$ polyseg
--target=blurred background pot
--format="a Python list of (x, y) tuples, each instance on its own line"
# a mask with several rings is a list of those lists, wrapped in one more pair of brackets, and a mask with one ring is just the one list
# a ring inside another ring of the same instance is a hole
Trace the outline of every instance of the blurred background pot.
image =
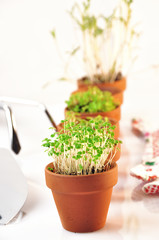
[(119, 89), (123, 91), (126, 89), (126, 79), (127, 78), (123, 77), (119, 80), (114, 81), (114, 82), (98, 83), (90, 83), (87, 81), (86, 83), (87, 78), (85, 77), (82, 78), (77, 80), (77, 85), (79, 89), (85, 87), (92, 86), (96, 86), (100, 88), (101, 87), (114, 87)]

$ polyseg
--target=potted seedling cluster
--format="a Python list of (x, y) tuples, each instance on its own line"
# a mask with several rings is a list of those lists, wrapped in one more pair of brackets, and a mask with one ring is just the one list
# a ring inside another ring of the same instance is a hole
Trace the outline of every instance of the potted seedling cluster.
[[(78, 80), (78, 88), (85, 87), (89, 85), (103, 86), (115, 86), (123, 91), (126, 87), (126, 78), (123, 76), (129, 71), (133, 61), (136, 59), (137, 40), (139, 36), (139, 31), (137, 31), (137, 24), (133, 25), (131, 20), (132, 16), (132, 8), (133, 0), (120, 0), (119, 5), (114, 8), (111, 14), (107, 15), (102, 13), (102, 12), (97, 15), (91, 12), (93, 3), (91, 0), (86, 0), (82, 2), (75, 2), (69, 13), (78, 30), (78, 36), (79, 44), (69, 52), (68, 60), (73, 60), (71, 59), (80, 52), (80, 59), (83, 64), (83, 68), (86, 74), (85, 76)], [(61, 79), (71, 79), (71, 75), (74, 71), (71, 62), (67, 61), (65, 69), (67, 70), (64, 74), (65, 76)], [(57, 44), (55, 31), (52, 31), (52, 35)], [(71, 74), (69, 76), (69, 65)]]
[(65, 110), (66, 115), (68, 111), (72, 111), (73, 113), (77, 113), (81, 118), (94, 117), (100, 115), (104, 117), (109, 117), (114, 119), (118, 121), (120, 120), (120, 106), (119, 102), (116, 102), (113, 97), (111, 93), (106, 91), (102, 91), (97, 87), (90, 87), (89, 89), (83, 92), (80, 91), (75, 93), (71, 95), (68, 101), (66, 101), (67, 107)]
[(84, 92), (89, 89), (89, 88), (94, 86), (98, 87), (101, 91), (106, 92), (110, 92), (116, 102), (119, 102), (121, 105), (123, 102), (123, 91), (122, 91), (118, 88), (110, 86), (106, 87), (108, 86), (104, 86), (100, 85), (101, 86), (95, 85), (87, 85), (87, 86), (79, 88), (71, 93), (73, 94), (79, 92)]
[(118, 173), (116, 164), (113, 160), (118, 150), (118, 145), (121, 141), (114, 139), (114, 127), (109, 122), (102, 119), (91, 119), (86, 121), (82, 121), (78, 123), (72, 122), (65, 120), (61, 122), (64, 124), (64, 129), (59, 132), (53, 132), (49, 138), (44, 139), (43, 145), (48, 153), (48, 155), (52, 157), (52, 163), (48, 164), (45, 169), (46, 183), (47, 185), (52, 191), (54, 198), (60, 217), (63, 227), (67, 230), (75, 232), (89, 232), (97, 230), (101, 228), (105, 225), (106, 218), (111, 198), (112, 190), (113, 186), (117, 183)]

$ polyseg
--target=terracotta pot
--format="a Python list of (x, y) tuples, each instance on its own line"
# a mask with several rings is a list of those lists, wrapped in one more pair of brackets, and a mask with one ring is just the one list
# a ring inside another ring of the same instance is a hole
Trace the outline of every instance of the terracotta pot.
[[(108, 120), (113, 126), (117, 126), (116, 127), (114, 131), (114, 136), (117, 140), (119, 137), (120, 130), (119, 127), (119, 122), (113, 119), (109, 118)], [(63, 128), (63, 123), (59, 123), (61, 124), (58, 124), (56, 130), (57, 128), (57, 132), (60, 132)]]
[(104, 87), (102, 86), (107, 87), (115, 87), (123, 91), (126, 89), (126, 79), (124, 76), (122, 79), (115, 81), (111, 83), (105, 83), (89, 84), (88, 82), (88, 84), (83, 81), (87, 78), (85, 76), (84, 78), (78, 79), (77, 82), (78, 88), (82, 88), (87, 86), (91, 86), (89, 85), (93, 86)]
[[(102, 86), (97, 86), (100, 90), (105, 91), (111, 92), (113, 96), (115, 101), (119, 102), (121, 105), (123, 102), (123, 90), (121, 90), (118, 88), (111, 86), (106, 87), (108, 86), (104, 86), (100, 85)], [(74, 94), (80, 92), (84, 92), (88, 90), (89, 86), (85, 86), (85, 87), (80, 88), (77, 90), (71, 93)]]
[(48, 170), (48, 167), (54, 167), (51, 162), (45, 169), (46, 185), (51, 189), (55, 202), (63, 227), (67, 230), (73, 232), (92, 232), (104, 227), (108, 211), (112, 193), (113, 186), (117, 183), (118, 177), (118, 168), (115, 162), (113, 168), (105, 172), (89, 175), (78, 176), (68, 175), (64, 175), (56, 174)]
[[(88, 117), (94, 117), (92, 118), (99, 116), (99, 115), (105, 117), (111, 118), (117, 120), (115, 121), (119, 121), (121, 118), (121, 109), (119, 105), (117, 108), (111, 111), (105, 112), (89, 113), (78, 113), (77, 117), (84, 119), (86, 119)], [(69, 111), (68, 108), (65, 108), (65, 118), (67, 113)]]

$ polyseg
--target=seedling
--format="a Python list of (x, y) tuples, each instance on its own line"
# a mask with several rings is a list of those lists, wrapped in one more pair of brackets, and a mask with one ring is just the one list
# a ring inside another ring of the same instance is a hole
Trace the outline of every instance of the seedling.
[(99, 88), (95, 87), (90, 87), (87, 91), (83, 92), (78, 92), (74, 94), (71, 95), (68, 101), (66, 101), (68, 110), (79, 113), (89, 112), (87, 113), (106, 112), (111, 111), (115, 109), (119, 104), (120, 103), (115, 102), (113, 97), (111, 93), (106, 91), (101, 91)]
[[(83, 66), (82, 71), (84, 70), (86, 74), (85, 83), (89, 83), (91, 82), (96, 83), (109, 82), (113, 82), (122, 78), (122, 73), (126, 74), (130, 69), (130, 67), (137, 57), (136, 53), (137, 47), (137, 40), (140, 34), (137, 30), (137, 23), (133, 26), (131, 21), (132, 13), (132, 6), (133, 0), (120, 0), (120, 4), (114, 9), (110, 15), (100, 14), (97, 16), (91, 12), (91, 0), (85, 0), (82, 2), (75, 2), (70, 11), (69, 10), (69, 14), (81, 34), (81, 39), (79, 36), (79, 43), (76, 38), (76, 44), (70, 51), (66, 51), (68, 56), (65, 62), (64, 75), (61, 79), (65, 79), (70, 80), (74, 72), (73, 67), (71, 70), (72, 64), (72, 57), (77, 60), (76, 56), (80, 51), (82, 54)], [(51, 33), (55, 42), (59, 55), (63, 61), (64, 60), (57, 42), (55, 30), (54, 29)], [(80, 61), (77, 66), (82, 65)]]
[(44, 138), (42, 146), (46, 148), (49, 156), (52, 156), (53, 160), (53, 169), (51, 170), (58, 174), (75, 175), (85, 175), (103, 172), (111, 168), (113, 159), (115, 155), (118, 150), (118, 143), (121, 143), (121, 141), (114, 139), (114, 127), (110, 123), (106, 122), (102, 119), (93, 119), (86, 121), (82, 121), (78, 123), (72, 122), (68, 122), (68, 120), (61, 121), (64, 125), (64, 131), (51, 134), (50, 138)]

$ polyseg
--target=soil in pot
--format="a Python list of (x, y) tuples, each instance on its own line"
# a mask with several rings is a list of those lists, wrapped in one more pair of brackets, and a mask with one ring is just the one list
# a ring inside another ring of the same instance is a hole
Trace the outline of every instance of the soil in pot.
[(67, 230), (73, 232), (92, 232), (104, 227), (106, 220), (110, 202), (112, 193), (113, 186), (117, 183), (118, 175), (118, 171), (116, 163), (113, 163), (111, 169), (107, 171), (100, 173), (88, 175), (75, 176), (71, 175), (66, 175), (56, 174), (47, 169), (48, 167), (53, 168), (53, 164), (51, 162), (45, 169), (46, 185), (51, 189), (55, 202), (63, 227)]

